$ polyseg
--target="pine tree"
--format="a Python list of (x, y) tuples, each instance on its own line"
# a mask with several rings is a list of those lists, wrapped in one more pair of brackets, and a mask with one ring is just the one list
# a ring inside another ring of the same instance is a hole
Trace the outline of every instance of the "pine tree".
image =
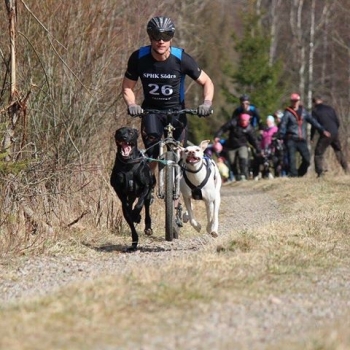
[(242, 38), (233, 35), (236, 51), (239, 56), (237, 67), (230, 72), (231, 77), (237, 92), (237, 96), (228, 95), (228, 101), (237, 104), (238, 98), (241, 94), (248, 94), (253, 104), (258, 107), (263, 118), (269, 114), (273, 114), (280, 106), (280, 100), (284, 93), (284, 85), (281, 79), (282, 73), (282, 64), (278, 61), (271, 64), (269, 58), (270, 38), (261, 25), (260, 17), (254, 13), (248, 13), (243, 16), (243, 26), (244, 30)]

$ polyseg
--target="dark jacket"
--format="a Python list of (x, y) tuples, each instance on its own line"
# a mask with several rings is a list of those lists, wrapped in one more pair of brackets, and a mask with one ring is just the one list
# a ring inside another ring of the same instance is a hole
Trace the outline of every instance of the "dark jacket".
[[(314, 109), (312, 111), (312, 115), (318, 122), (321, 125), (328, 131), (330, 132), (332, 136), (336, 136), (338, 134), (338, 130), (340, 125), (339, 120), (335, 111), (332, 107), (324, 104), (320, 103), (315, 105)], [(316, 128), (312, 127), (311, 132), (311, 140), (312, 140), (316, 131)]]
[(261, 152), (259, 144), (257, 139), (255, 135), (255, 131), (252, 125), (249, 124), (246, 128), (242, 127), (238, 124), (237, 118), (233, 118), (223, 125), (220, 128), (215, 134), (214, 138), (219, 137), (223, 134), (229, 131), (229, 136), (224, 146), (229, 150), (234, 150), (239, 148), (243, 146), (248, 146), (248, 143), (252, 145), (257, 152), (257, 154)]
[(300, 106), (298, 110), (293, 113), (293, 109), (289, 107), (285, 109), (279, 128), (280, 138), (285, 139), (302, 140), (307, 141), (308, 137), (307, 127), (307, 123), (311, 124), (311, 125), (321, 133), (326, 129), (316, 121), (307, 111), (304, 107)]

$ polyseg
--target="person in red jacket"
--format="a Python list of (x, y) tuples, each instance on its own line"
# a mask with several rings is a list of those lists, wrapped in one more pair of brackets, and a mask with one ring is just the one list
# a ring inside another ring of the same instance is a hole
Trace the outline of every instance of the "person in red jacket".
[[(305, 175), (310, 164), (310, 153), (308, 147), (308, 136), (307, 123), (311, 124), (315, 128), (326, 137), (330, 137), (330, 132), (317, 122), (300, 103), (300, 95), (296, 93), (292, 93), (290, 99), (291, 103), (285, 110), (281, 122), (279, 132), (280, 130), (280, 136), (284, 141), (288, 150), (289, 164), (289, 177), (301, 177)], [(297, 161), (296, 154), (299, 153), (302, 159), (300, 166), (297, 169)]]
[[(319, 178), (324, 175), (324, 168), (323, 164), (324, 160), (324, 154), (327, 148), (331, 146), (335, 152), (336, 158), (346, 174), (350, 173), (349, 172), (348, 165), (345, 156), (344, 156), (339, 138), (339, 129), (340, 123), (337, 115), (335, 111), (331, 106), (324, 104), (322, 98), (317, 96), (313, 98), (314, 107), (312, 111), (312, 115), (318, 122), (321, 125), (330, 132), (331, 136), (330, 137), (326, 137), (321, 133), (316, 145), (314, 153), (315, 170)], [(311, 142), (313, 139), (315, 134), (316, 128), (312, 127), (311, 132)]]

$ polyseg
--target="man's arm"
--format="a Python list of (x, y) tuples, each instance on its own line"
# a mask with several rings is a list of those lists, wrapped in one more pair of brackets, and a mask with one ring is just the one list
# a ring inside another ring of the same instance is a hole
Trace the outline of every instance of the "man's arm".
[(226, 133), (231, 127), (234, 127), (233, 122), (234, 121), (230, 120), (229, 121), (222, 125), (219, 129), (214, 135), (214, 139), (215, 141), (219, 141), (222, 134)]
[(327, 137), (330, 137), (330, 133), (326, 130), (325, 129), (318, 121), (307, 112), (306, 112), (305, 116), (305, 120), (315, 128), (322, 134)]
[(135, 117), (142, 114), (143, 111), (140, 105), (136, 104), (136, 99), (135, 94), (133, 90), (137, 82), (137, 81), (124, 77), (124, 79), (122, 85), (122, 92), (123, 98), (127, 106), (127, 110), (129, 115), (133, 117)]
[(246, 131), (246, 134), (248, 142), (252, 145), (258, 155), (259, 154), (261, 153), (261, 150), (257, 137), (256, 137), (254, 128), (251, 126), (249, 126)]
[(203, 71), (201, 71), (200, 75), (196, 81), (197, 83), (203, 87), (203, 102), (202, 104), (198, 106), (198, 116), (201, 117), (206, 117), (210, 115), (213, 111), (212, 108), (212, 102), (214, 94), (214, 86), (212, 81), (208, 75)]
[(137, 81), (132, 80), (125, 77), (124, 78), (122, 84), (122, 95), (125, 102), (127, 106), (133, 105), (136, 104), (136, 99), (135, 94), (133, 90), (137, 82)]
[(214, 95), (214, 85), (210, 77), (202, 70), (200, 75), (196, 81), (197, 83), (203, 87), (203, 101), (208, 101), (212, 102)]

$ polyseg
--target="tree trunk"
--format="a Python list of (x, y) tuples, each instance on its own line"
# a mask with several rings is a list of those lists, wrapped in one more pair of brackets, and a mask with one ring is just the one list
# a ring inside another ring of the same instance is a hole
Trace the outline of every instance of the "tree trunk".
[(10, 50), (11, 54), (11, 87), (9, 105), (8, 112), (10, 121), (4, 136), (3, 143), (3, 151), (7, 153), (5, 160), (9, 162), (12, 158), (13, 149), (12, 148), (14, 136), (14, 132), (16, 124), (18, 120), (19, 114), (19, 105), (16, 100), (17, 100), (16, 63), (16, 12), (16, 0), (5, 0), (6, 5), (9, 19)]
[(307, 105), (310, 110), (312, 106), (313, 79), (313, 70), (314, 54), (315, 42), (314, 44), (315, 32), (315, 0), (312, 0), (311, 7), (311, 15), (310, 32), (309, 53), (309, 72), (308, 76), (309, 84), (307, 95)]

